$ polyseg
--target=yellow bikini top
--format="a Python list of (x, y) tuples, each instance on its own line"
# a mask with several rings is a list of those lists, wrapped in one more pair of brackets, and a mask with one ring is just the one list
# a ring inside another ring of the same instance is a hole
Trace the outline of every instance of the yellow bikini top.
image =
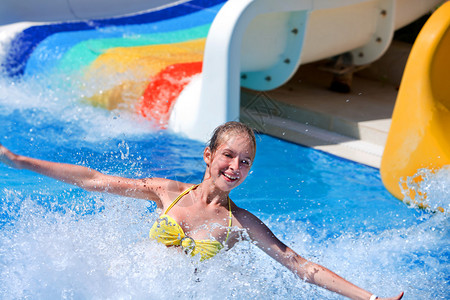
[[(192, 186), (180, 194), (165, 211), (155, 222), (151, 228), (149, 234), (150, 238), (155, 240), (167, 246), (181, 246), (185, 252), (194, 256), (200, 253), (201, 260), (209, 259), (217, 254), (224, 246), (219, 241), (208, 239), (200, 240), (196, 240), (186, 235), (180, 225), (171, 217), (167, 214), (172, 207), (185, 195), (198, 186), (198, 184)], [(227, 234), (225, 242), (227, 241), (230, 233), (232, 222), (231, 202), (229, 197), (228, 199), (229, 213), (229, 221)]]

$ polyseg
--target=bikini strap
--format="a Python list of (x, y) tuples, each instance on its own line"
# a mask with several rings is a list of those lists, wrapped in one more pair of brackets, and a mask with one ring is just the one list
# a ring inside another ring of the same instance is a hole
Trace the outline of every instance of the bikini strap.
[(199, 186), (199, 184), (197, 184), (190, 187), (180, 194), (169, 206), (165, 211), (164, 214), (167, 214), (172, 207), (184, 196), (190, 192), (192, 190)]
[(228, 226), (227, 235), (225, 240), (225, 244), (226, 243), (229, 237), (231, 231), (232, 221), (232, 216), (231, 203), (231, 199), (228, 197), (229, 216), (229, 222)]

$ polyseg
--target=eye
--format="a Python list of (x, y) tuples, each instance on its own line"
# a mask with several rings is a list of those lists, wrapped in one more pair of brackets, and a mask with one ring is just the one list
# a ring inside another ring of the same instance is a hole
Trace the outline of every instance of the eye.
[(251, 161), (249, 160), (242, 160), (241, 163), (246, 165), (249, 166), (251, 165)]
[(223, 156), (230, 158), (232, 158), (232, 155), (230, 153), (226, 152), (222, 154), (225, 155)]

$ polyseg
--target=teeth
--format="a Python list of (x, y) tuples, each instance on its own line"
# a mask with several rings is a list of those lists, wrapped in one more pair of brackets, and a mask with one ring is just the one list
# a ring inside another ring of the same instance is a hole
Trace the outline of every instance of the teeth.
[(223, 173), (225, 177), (230, 178), (228, 179), (235, 180), (239, 178), (240, 177), (233, 177), (225, 173)]

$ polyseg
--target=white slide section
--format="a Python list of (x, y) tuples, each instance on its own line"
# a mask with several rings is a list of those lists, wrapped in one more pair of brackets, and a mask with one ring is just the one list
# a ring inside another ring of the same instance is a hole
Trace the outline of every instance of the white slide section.
[(177, 115), (186, 114), (188, 109), (189, 118), (171, 118), (170, 127), (175, 131), (183, 132), (193, 139), (206, 140), (212, 130), (217, 126), (227, 121), (239, 119), (240, 101), (240, 86), (261, 91), (277, 88), (290, 79), (300, 64), (316, 61), (346, 52), (352, 52), (355, 65), (368, 64), (378, 59), (387, 49), (391, 42), (394, 31), (415, 20), (438, 6), (443, 0), (341, 0), (337, 1), (323, 0), (230, 0), (221, 9), (213, 22), (207, 38), (203, 64), (202, 82), (194, 81), (191, 89), (200, 88), (200, 99), (195, 99), (196, 93), (190, 94), (188, 98), (197, 103), (191, 106), (183, 104), (183, 110), (177, 108), (178, 103), (186, 103), (187, 99), (176, 103), (174, 111)]

